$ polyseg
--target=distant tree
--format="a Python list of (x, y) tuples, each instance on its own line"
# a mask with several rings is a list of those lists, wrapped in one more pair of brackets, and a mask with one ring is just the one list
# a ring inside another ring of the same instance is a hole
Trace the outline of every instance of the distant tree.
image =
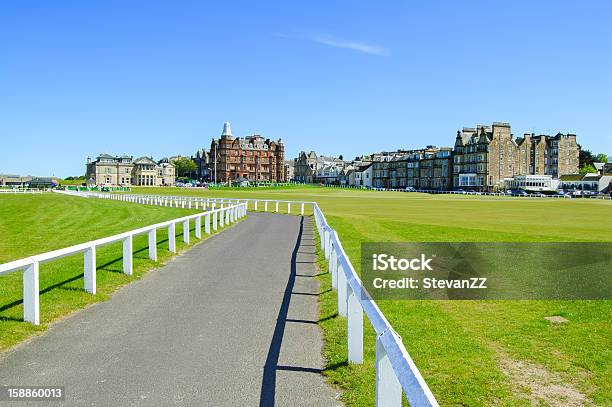
[(587, 150), (580, 149), (579, 152), (579, 167), (581, 168), (585, 165), (591, 165), (595, 162), (595, 158), (592, 153), (591, 151)]
[(586, 164), (580, 167), (580, 174), (594, 173), (598, 173), (597, 172), (596, 168), (592, 165), (588, 164)]
[(601, 154), (597, 154), (595, 158), (595, 162), (606, 163), (608, 162), (608, 155), (604, 153), (599, 153)]
[(192, 175), (196, 171), (197, 167), (196, 163), (189, 159), (185, 157), (181, 157), (173, 161), (173, 165), (174, 165), (176, 170), (176, 174), (180, 177), (188, 177)]
[(339, 159), (342, 160), (343, 160), (343, 155), (339, 155)]

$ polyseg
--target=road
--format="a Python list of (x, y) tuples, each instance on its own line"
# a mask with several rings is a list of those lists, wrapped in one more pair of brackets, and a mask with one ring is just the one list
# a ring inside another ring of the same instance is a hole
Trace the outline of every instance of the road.
[[(173, 405), (196, 406), (339, 406), (336, 391), (326, 385), (320, 371), (324, 363), (321, 354), (323, 339), (318, 324), (318, 284), (315, 278), (313, 228), (310, 218), (252, 212), (245, 220), (203, 242), (142, 279), (122, 288), (108, 301), (94, 305), (56, 324), (41, 336), (22, 345), (0, 358), (0, 385), (65, 386), (66, 401), (49, 403), (54, 406), (160, 406)], [(13, 402), (0, 403), (13, 406)]]

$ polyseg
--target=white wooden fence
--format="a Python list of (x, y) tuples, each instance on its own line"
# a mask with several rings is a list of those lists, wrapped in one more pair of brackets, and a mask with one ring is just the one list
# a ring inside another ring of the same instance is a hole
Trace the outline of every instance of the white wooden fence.
[(0, 188), (0, 194), (42, 194), (44, 190), (38, 189), (27, 189), (29, 188), (24, 189), (10, 188), (6, 189), (4, 188)]
[[(137, 203), (151, 205), (195, 209), (224, 207), (231, 204), (243, 203), (251, 205), (251, 209), (255, 211), (263, 211), (267, 212), (304, 215), (306, 208), (310, 207), (314, 212), (315, 202), (307, 201), (278, 200), (266, 199), (240, 198), (222, 198), (179, 196), (156, 195), (132, 194), (117, 194), (93, 192), (69, 192), (61, 191), (65, 194), (93, 197)], [(283, 204), (284, 208), (280, 205)]]
[(374, 301), (363, 286), (343, 248), (337, 233), (329, 226), (321, 209), (315, 203), (314, 216), (321, 242), (321, 248), (329, 262), (328, 268), (332, 276), (332, 287), (337, 290), (337, 302), (338, 314), (347, 318), (348, 363), (363, 363), (363, 313), (366, 315), (376, 333), (376, 407), (399, 407), (402, 403), (402, 390), (411, 406), (439, 406), (436, 400), (407, 351), (400, 337), (394, 330)]
[(195, 221), (195, 234), (198, 239), (202, 237), (202, 225), (206, 234), (223, 226), (234, 222), (247, 215), (247, 206), (243, 203), (236, 203), (215, 209), (151, 225), (115, 235), (13, 261), (5, 264), (0, 264), (0, 274), (19, 270), (23, 270), (23, 319), (36, 325), (40, 323), (39, 296), (39, 268), (40, 264), (78, 253), (84, 253), (84, 289), (91, 294), (96, 294), (96, 251), (99, 247), (120, 241), (123, 242), (123, 270), (125, 274), (131, 275), (133, 270), (133, 237), (139, 235), (148, 233), (148, 252), (150, 260), (157, 261), (157, 240), (156, 233), (158, 229), (168, 227), (168, 250), (176, 253), (176, 225), (183, 224), (183, 241), (189, 245), (190, 229), (190, 221)]

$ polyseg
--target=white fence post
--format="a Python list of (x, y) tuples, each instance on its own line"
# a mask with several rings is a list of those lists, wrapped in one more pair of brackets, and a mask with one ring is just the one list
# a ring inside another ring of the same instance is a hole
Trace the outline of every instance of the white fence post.
[(376, 341), (376, 407), (401, 407), (402, 401), (402, 388), (396, 376), (391, 363), (380, 338), (383, 335), (391, 335), (392, 333), (388, 330), (380, 334)]
[(264, 201), (264, 212), (267, 212), (268, 210), (268, 201)]
[(338, 314), (341, 316), (347, 316), (347, 281), (346, 276), (341, 263), (339, 263), (337, 273), (337, 296), (338, 296), (337, 300)]
[[(202, 218), (200, 217), (196, 217), (195, 220), (195, 234), (196, 238), (201, 239), (201, 222)], [(197, 206), (197, 202), (196, 200), (196, 204)]]
[(155, 261), (157, 261), (157, 246), (156, 229), (153, 229), (149, 231), (148, 236), (148, 251), (150, 260)]
[(84, 287), (86, 291), (92, 294), (96, 294), (96, 250), (95, 246), (92, 246), (84, 252)]
[[(213, 230), (215, 230), (215, 232), (218, 228), (218, 215), (216, 211), (213, 214)], [(213, 208), (215, 204), (213, 202)]]
[(289, 202), (287, 202), (287, 213), (290, 214), (291, 212), (291, 203)]
[(133, 257), (132, 253), (133, 245), (133, 239), (132, 234), (123, 240), (123, 272), (128, 275), (133, 275)]
[(227, 209), (225, 211), (225, 222), (228, 226), (230, 222), (230, 211), (231, 210)]
[(331, 255), (330, 256), (330, 266), (328, 267), (330, 274), (331, 272), (332, 284), (332, 288), (337, 288), (337, 271), (339, 262), (338, 261), (338, 251), (334, 248)]
[(39, 292), (39, 263), (36, 261), (24, 270), (22, 277), (23, 285), (23, 317), (24, 321), (29, 322), (35, 325), (40, 325)]
[(254, 202), (254, 211), (257, 211), (258, 209), (258, 202), (256, 199)]
[(304, 213), (304, 203), (301, 203), (301, 214), (303, 217)]
[(185, 219), (183, 222), (183, 242), (187, 244), (189, 244), (190, 240), (190, 224), (189, 219)]
[(205, 216), (204, 220), (205, 224), (204, 229), (205, 227), (205, 232), (206, 234), (210, 234), (210, 215), (208, 212)]
[(219, 225), (222, 229), (224, 226), (224, 209), (222, 208), (219, 213)]
[(275, 212), (277, 212), (278, 214), (279, 210), (279, 202), (277, 199), (276, 204)]
[(347, 336), (348, 358), (349, 363), (359, 364), (363, 363), (363, 311), (358, 297), (362, 293), (355, 293), (347, 282), (347, 290), (348, 294), (347, 299)]
[(169, 224), (168, 229), (168, 233), (169, 251), (175, 253), (176, 253), (176, 242), (175, 223), (173, 222)]

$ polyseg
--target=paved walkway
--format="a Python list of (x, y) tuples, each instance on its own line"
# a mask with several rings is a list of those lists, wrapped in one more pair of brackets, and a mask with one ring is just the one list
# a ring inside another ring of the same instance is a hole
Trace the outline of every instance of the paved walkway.
[(0, 358), (0, 385), (43, 385), (66, 386), (67, 401), (50, 405), (125, 406), (157, 406), (174, 405), (197, 406), (339, 406), (336, 392), (326, 385), (320, 371), (322, 365), (322, 335), (316, 322), (318, 317), (317, 300), (318, 285), (315, 279), (313, 230), (310, 219), (294, 216), (251, 213), (244, 221), (197, 246), (160, 269), (119, 291), (109, 301), (97, 304), (57, 324), (43, 335)]

